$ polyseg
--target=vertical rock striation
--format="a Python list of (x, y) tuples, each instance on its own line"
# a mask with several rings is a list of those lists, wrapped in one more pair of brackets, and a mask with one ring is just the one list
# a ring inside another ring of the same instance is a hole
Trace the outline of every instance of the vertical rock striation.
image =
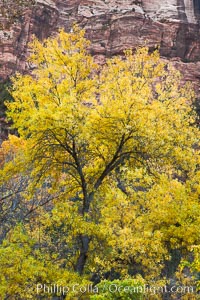
[[(38, 0), (36, 5), (31, 9), (26, 9), (17, 21), (8, 28), (0, 31), (0, 78), (5, 79), (17, 70), (22, 71), (27, 71), (29, 67), (26, 62), (26, 58), (28, 54), (28, 43), (34, 34), (41, 40), (56, 33), (59, 28), (64, 27), (68, 32), (75, 22), (86, 29), (86, 35), (91, 41), (91, 53), (101, 62), (106, 57), (122, 53), (125, 48), (135, 48), (142, 45), (148, 45), (152, 50), (159, 46), (160, 50), (162, 56), (173, 61), (173, 62), (184, 74), (186, 80), (192, 80), (198, 93), (200, 90), (200, 27), (199, 23), (200, 19), (200, 0)], [(2, 16), (1, 18), (2, 25), (6, 21)]]

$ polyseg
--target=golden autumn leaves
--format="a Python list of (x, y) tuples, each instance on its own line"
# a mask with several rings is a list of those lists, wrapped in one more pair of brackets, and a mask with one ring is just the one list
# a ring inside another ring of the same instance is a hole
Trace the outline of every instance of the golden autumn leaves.
[[(50, 278), (24, 273), (27, 281), (43, 284), (47, 281), (71, 285), (74, 280), (89, 282), (92, 273), (103, 279), (107, 271), (117, 275), (123, 279), (139, 273), (146, 280), (166, 280), (171, 276), (175, 279), (175, 271), (167, 274), (164, 269), (169, 269), (169, 261), (174, 259), (174, 255), (180, 254), (177, 269), (181, 259), (187, 260), (191, 248), (199, 245), (199, 129), (195, 126), (196, 116), (192, 107), (193, 94), (189, 86), (179, 87), (180, 75), (168, 65), (161, 61), (157, 51), (149, 54), (147, 48), (138, 49), (135, 54), (126, 50), (124, 58), (116, 57), (108, 60), (105, 66), (101, 68), (96, 65), (87, 50), (89, 43), (84, 37), (84, 32), (75, 27), (73, 33), (68, 34), (61, 30), (57, 37), (49, 39), (42, 44), (35, 39), (32, 44), (32, 54), (29, 59), (35, 68), (32, 75), (17, 75), (13, 80), (12, 95), (15, 100), (7, 104), (9, 118), (13, 119), (13, 126), (18, 130), (20, 138), (12, 137), (2, 145), (1, 153), (5, 159), (0, 173), (3, 198), (6, 202), (4, 206), (9, 210), (9, 202), (13, 201), (14, 194), (10, 192), (10, 183), (14, 180), (19, 199), (16, 204), (19, 213), (15, 224), (22, 224), (14, 229), (8, 221), (6, 228), (16, 236), (22, 229), (27, 239), (32, 240), (28, 257), (38, 262), (38, 269), (42, 261), (47, 260), (48, 271), (53, 267), (52, 262), (56, 261), (57, 267), (56, 272), (52, 272)], [(1, 246), (0, 252), (14, 246), (4, 231), (4, 242)], [(8, 286), (12, 286), (14, 277), (7, 274), (7, 284), (1, 295), (10, 295)], [(9, 270), (12, 266), (7, 265), (2, 255), (0, 267)], [(9, 156), (10, 147), (15, 150), (15, 155)], [(30, 289), (30, 297), (34, 297), (34, 291)], [(2, 275), (0, 280), (2, 284), (6, 280)], [(24, 214), (19, 204), (23, 203)], [(46, 267), (42, 262), (43, 273)], [(20, 246), (25, 243), (19, 239)]]

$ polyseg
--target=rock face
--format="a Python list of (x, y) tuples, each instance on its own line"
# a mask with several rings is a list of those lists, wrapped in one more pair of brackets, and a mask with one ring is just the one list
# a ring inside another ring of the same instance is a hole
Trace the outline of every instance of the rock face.
[[(87, 37), (91, 40), (91, 52), (101, 63), (107, 57), (117, 54), (121, 54), (124, 49), (137, 47), (145, 44), (152, 50), (159, 46), (161, 55), (166, 58), (172, 60), (174, 65), (183, 72), (185, 80), (193, 80), (197, 93), (200, 94), (200, 0), (88, 0), (38, 0), (36, 5), (31, 9), (27, 9), (17, 21), (9, 27), (0, 31), (0, 79), (4, 79), (12, 74), (17, 70), (21, 71), (28, 70), (29, 66), (25, 61), (28, 54), (28, 43), (34, 34), (41, 40), (56, 33), (59, 28), (64, 27), (68, 32), (74, 22), (85, 28)], [(6, 20), (1, 17), (1, 24), (6, 23)]]

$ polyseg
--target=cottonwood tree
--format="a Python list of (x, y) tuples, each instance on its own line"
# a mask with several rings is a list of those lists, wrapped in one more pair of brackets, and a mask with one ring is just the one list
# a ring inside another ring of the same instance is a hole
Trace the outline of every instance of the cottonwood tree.
[(48, 39), (41, 43), (35, 39), (32, 44), (32, 54), (29, 59), (35, 68), (32, 75), (17, 75), (13, 80), (12, 95), (15, 101), (7, 103), (8, 114), (25, 145), (9, 163), (5, 163), (0, 175), (4, 183), (11, 179), (13, 173), (25, 174), (29, 169), (29, 183), (24, 197), (28, 204), (38, 191), (45, 187), (50, 195), (55, 198), (51, 207), (41, 213), (38, 219), (41, 227), (40, 240), (40, 247), (52, 255), (56, 253), (60, 268), (66, 268), (90, 279), (93, 272), (103, 275), (107, 271), (114, 270), (120, 275), (140, 273), (150, 279), (159, 278), (166, 261), (170, 259), (172, 249), (187, 250), (190, 246), (199, 244), (199, 204), (198, 200), (199, 194), (199, 130), (195, 125), (196, 116), (192, 107), (193, 92), (189, 86), (180, 87), (180, 74), (161, 60), (157, 51), (149, 54), (147, 48), (139, 48), (134, 54), (127, 50), (123, 58), (117, 57), (110, 59), (102, 69), (98, 68), (87, 51), (89, 43), (84, 37), (84, 32), (75, 27), (73, 33), (65, 33), (62, 29), (57, 37)]

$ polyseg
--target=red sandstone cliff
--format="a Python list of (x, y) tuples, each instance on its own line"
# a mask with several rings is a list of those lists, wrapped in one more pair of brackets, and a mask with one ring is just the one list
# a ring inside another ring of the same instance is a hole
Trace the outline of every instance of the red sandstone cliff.
[(6, 18), (0, 16), (0, 21), (3, 29), (0, 32), (0, 79), (5, 79), (17, 70), (22, 71), (30, 67), (25, 63), (28, 52), (27, 45), (34, 33), (40, 39), (45, 38), (55, 33), (59, 27), (64, 27), (68, 32), (74, 22), (85, 28), (87, 37), (92, 41), (91, 52), (100, 60), (104, 60), (105, 56), (122, 53), (125, 48), (134, 48), (140, 45), (146, 45), (153, 49), (157, 46), (160, 46), (160, 52), (162, 56), (172, 60), (176, 67), (183, 72), (185, 80), (192, 80), (198, 93), (200, 92), (200, 27), (199, 23), (200, 1), (196, 0), (90, 0), (38, 0), (35, 6), (31, 9), (24, 10), (17, 19), (14, 24), (8, 26)]

